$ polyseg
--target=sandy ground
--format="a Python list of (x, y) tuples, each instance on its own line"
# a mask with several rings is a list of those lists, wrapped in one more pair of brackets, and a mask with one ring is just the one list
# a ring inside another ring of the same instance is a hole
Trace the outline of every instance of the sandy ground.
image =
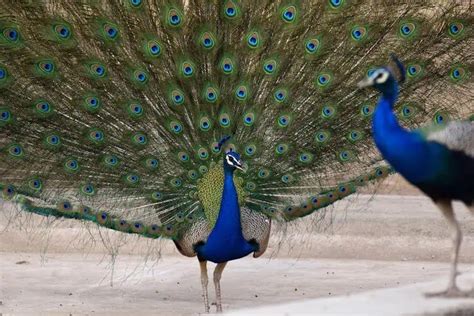
[[(274, 228), (269, 248), (263, 258), (255, 259), (251, 257), (231, 262), (224, 271), (222, 285), (224, 311), (270, 306), (282, 312), (287, 308), (277, 304), (294, 302), (303, 308), (314, 299), (325, 304), (327, 299), (336, 299), (336, 306), (365, 301), (367, 306), (372, 304), (371, 296), (357, 298), (369, 291), (384, 289), (391, 291), (408, 285), (407, 293), (415, 288), (417, 292), (441, 288), (446, 283), (451, 245), (448, 228), (440, 213), (428, 199), (418, 196), (416, 190), (404, 187), (381, 195), (362, 195), (339, 203), (324, 215), (317, 214), (293, 224)], [(192, 315), (203, 311), (198, 263), (196, 259), (179, 256), (171, 242), (151, 240), (122, 234), (71, 221), (55, 221), (12, 211), (8, 205), (4, 204), (0, 221), (0, 314), (87, 314), (91, 315), (124, 314)], [(474, 218), (462, 204), (454, 204), (465, 234), (462, 252), (463, 286), (474, 285)], [(396, 301), (387, 307), (397, 315)], [(215, 295), (210, 281), (209, 293), (212, 301)], [(389, 296), (403, 300), (401, 296), (388, 292)], [(449, 307), (451, 303), (441, 301), (440, 306)], [(399, 315), (407, 312), (401, 307)], [(438, 283), (425, 283), (434, 280)]]

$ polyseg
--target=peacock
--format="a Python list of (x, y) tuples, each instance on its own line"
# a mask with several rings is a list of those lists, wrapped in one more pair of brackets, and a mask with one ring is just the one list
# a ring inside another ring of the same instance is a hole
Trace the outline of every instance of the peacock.
[[(453, 231), (453, 252), (449, 283), (447, 290), (437, 293), (429, 293), (428, 296), (445, 296), (449, 297), (466, 296), (474, 296), (474, 289), (470, 292), (464, 292), (459, 289), (456, 284), (458, 258), (462, 237), (462, 233), (452, 207), (452, 200), (460, 200), (474, 212), (474, 116), (470, 120), (446, 122), (437, 125), (409, 131), (401, 127), (393, 111), (399, 92), (398, 84), (393, 70), (387, 67), (383, 67), (376, 70), (358, 84), (360, 88), (372, 86), (382, 94), (377, 104), (373, 119), (373, 134), (376, 144), (383, 156), (400, 174), (430, 197), (442, 212)], [(466, 107), (474, 114), (474, 91), (470, 82), (471, 89), (466, 92), (467, 99), (454, 95), (456, 102), (466, 102)], [(401, 78), (399, 82), (404, 83), (406, 77), (406, 71), (404, 66), (397, 58), (393, 57)], [(455, 100), (434, 99), (434, 102), (449, 104)], [(472, 43), (470, 55), (461, 57), (473, 60)], [(433, 87), (428, 90), (439, 89), (442, 87)]]
[(401, 3), (364, 0), (261, 0), (135, 0), (62, 2), (53, 0), (6, 1), (0, 0), (0, 185), (3, 199), (17, 204), (23, 211), (48, 216), (94, 222), (110, 229), (151, 238), (171, 238), (181, 254), (199, 259), (205, 311), (209, 312), (207, 261), (217, 263), (214, 276), (218, 311), (222, 311), (220, 279), (227, 262), (253, 253), (256, 258), (264, 253), (268, 244), (272, 221), (286, 222), (304, 217), (356, 192), (361, 187), (384, 178), (394, 171), (384, 161), (372, 141), (370, 124), (375, 106), (374, 96), (370, 97), (355, 88), (361, 72), (373, 75), (390, 51), (409, 61), (406, 75), (410, 78), (404, 91), (405, 102), (396, 110), (401, 120), (413, 128), (433, 119), (439, 124), (469, 115), (472, 84), (469, 80), (472, 63), (472, 12), (470, 5), (448, 1)]

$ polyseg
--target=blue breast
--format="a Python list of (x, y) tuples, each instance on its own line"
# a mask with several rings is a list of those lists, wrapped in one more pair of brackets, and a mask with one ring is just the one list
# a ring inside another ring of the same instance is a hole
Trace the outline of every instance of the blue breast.
[(240, 215), (240, 210), (237, 193), (233, 180), (233, 172), (226, 169), (225, 173), (223, 193), (219, 214), (216, 223), (207, 240), (205, 243), (196, 247), (196, 251), (200, 260), (208, 260), (217, 263), (224, 262), (241, 258), (256, 250), (256, 246), (246, 241), (243, 236)]

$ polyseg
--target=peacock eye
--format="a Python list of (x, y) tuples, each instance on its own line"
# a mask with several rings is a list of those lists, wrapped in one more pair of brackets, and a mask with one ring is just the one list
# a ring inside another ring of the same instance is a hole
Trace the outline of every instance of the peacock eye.
[(389, 76), (389, 73), (385, 71), (381, 71), (383, 72), (379, 72), (375, 77), (374, 80), (377, 84), (381, 84), (386, 82)]
[(231, 155), (229, 155), (227, 157), (228, 159), (228, 163), (231, 165), (238, 165), (237, 159)]
[(377, 79), (381, 79), (383, 75), (382, 71), (381, 73), (380, 71), (375, 78), (377, 81)]

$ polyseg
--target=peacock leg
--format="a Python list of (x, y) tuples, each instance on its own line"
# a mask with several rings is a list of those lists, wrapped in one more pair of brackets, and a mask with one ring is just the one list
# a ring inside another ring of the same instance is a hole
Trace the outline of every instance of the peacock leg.
[(203, 294), (205, 309), (205, 313), (209, 313), (210, 309), (208, 295), (208, 280), (207, 265), (207, 261), (199, 261), (201, 274), (201, 282)]
[[(467, 206), (470, 210), (473, 216), (474, 214), (474, 204), (470, 205), (467, 205)], [(474, 285), (469, 294), (470, 297), (474, 297)]]
[(214, 271), (214, 273), (213, 278), (215, 287), (216, 295), (216, 304), (217, 312), (222, 312), (221, 294), (220, 285), (220, 281), (222, 274), (223, 271), (227, 263), (228, 262), (224, 262), (222, 263), (218, 263)]
[(457, 268), (458, 264), (459, 251), (462, 240), (462, 233), (459, 224), (456, 219), (452, 206), (451, 200), (442, 200), (435, 203), (442, 212), (444, 216), (447, 220), (449, 224), (453, 231), (453, 245), (452, 262), (449, 282), (448, 287), (445, 291), (434, 293), (428, 293), (427, 296), (430, 297), (440, 296), (449, 297), (454, 297), (467, 296), (467, 293), (463, 292), (457, 287), (456, 282), (456, 278), (458, 274)]

